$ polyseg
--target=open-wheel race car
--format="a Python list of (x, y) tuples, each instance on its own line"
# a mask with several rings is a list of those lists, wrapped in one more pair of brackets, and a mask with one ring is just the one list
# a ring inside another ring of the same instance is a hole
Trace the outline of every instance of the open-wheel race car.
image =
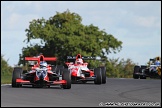
[(88, 81), (94, 81), (95, 84), (105, 84), (106, 82), (106, 67), (103, 66), (92, 69), (90, 69), (86, 66), (88, 66), (88, 63), (83, 61), (84, 60), (96, 60), (96, 57), (90, 57), (88, 56), (84, 57), (80, 55), (82, 54), (77, 54), (77, 56), (67, 56), (67, 60), (68, 60), (66, 63), (67, 66), (69, 70), (70, 70), (72, 83), (78, 83), (76, 82), (86, 83)]
[(140, 65), (142, 66), (137, 65), (134, 67), (133, 78), (136, 79), (140, 79), (138, 78), (142, 79), (146, 79), (146, 77), (155, 78), (161, 78), (161, 62), (159, 61), (160, 59), (158, 56), (157, 58), (151, 59), (149, 60), (148, 65)]
[[(25, 61), (36, 61), (36, 64), (31, 65), (31, 68), (28, 70), (24, 70), (20, 67), (14, 67), (13, 73), (12, 76), (12, 87), (21, 87), (23, 85), (32, 85), (32, 87), (50, 87), (52, 85), (60, 85), (60, 87), (66, 89), (70, 89), (71, 87), (71, 82), (70, 71), (67, 69), (59, 69), (59, 71), (54, 71), (56, 70), (52, 68), (55, 67), (50, 64), (47, 64), (46, 60), (47, 61), (55, 61), (58, 59), (55, 57), (45, 57), (42, 55), (41, 55), (37, 57), (25, 57)], [(26, 73), (23, 72), (26, 71)]]

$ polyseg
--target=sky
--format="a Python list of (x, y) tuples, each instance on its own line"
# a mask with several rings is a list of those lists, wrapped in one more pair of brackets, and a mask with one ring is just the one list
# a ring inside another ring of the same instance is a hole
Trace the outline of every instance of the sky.
[[(118, 40), (123, 42), (121, 51), (116, 54), (112, 53), (108, 55), (108, 58), (112, 58), (116, 59), (117, 58), (126, 60), (131, 59), (135, 63), (141, 65), (146, 64), (150, 58), (153, 58), (157, 56), (161, 56), (161, 1), (1, 1), (1, 55), (4, 55), (4, 59), (7, 60), (9, 65), (13, 66), (17, 64), (19, 60), (19, 54), (22, 53), (22, 48), (29, 45), (23, 42), (26, 38), (26, 34), (25, 29), (29, 28), (29, 22), (35, 19), (45, 18), (47, 20), (52, 16), (56, 15), (56, 12), (62, 13), (68, 9), (72, 12), (79, 14), (82, 18), (82, 25), (88, 25), (92, 24), (97, 27), (101, 30), (104, 30), (107, 34), (111, 34)], [(38, 40), (34, 40), (30, 43), (38, 43)]]

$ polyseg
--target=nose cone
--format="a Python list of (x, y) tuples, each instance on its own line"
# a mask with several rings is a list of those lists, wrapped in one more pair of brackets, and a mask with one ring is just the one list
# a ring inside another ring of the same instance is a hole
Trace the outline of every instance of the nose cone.
[(77, 76), (77, 73), (76, 72), (72, 72), (71, 75), (73, 76)]
[(47, 71), (43, 70), (40, 70), (39, 72), (38, 70), (36, 74), (39, 79), (44, 79), (47, 74)]

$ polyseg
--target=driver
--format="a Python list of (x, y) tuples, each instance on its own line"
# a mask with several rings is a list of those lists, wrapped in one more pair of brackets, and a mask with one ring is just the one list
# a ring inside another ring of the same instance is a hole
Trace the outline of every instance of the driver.
[(41, 61), (40, 64), (40, 68), (48, 67), (47, 66), (47, 62), (45, 61)]
[(83, 64), (83, 60), (81, 58), (77, 58), (79, 59), (76, 59), (75, 63), (78, 64)]
[(161, 65), (160, 61), (160, 57), (157, 57), (155, 63), (156, 67), (157, 66)]

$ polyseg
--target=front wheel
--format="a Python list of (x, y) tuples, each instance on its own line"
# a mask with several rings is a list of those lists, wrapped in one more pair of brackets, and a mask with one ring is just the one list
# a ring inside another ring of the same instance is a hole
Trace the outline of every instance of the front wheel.
[(62, 74), (62, 78), (64, 81), (65, 79), (67, 83), (64, 85), (61, 86), (65, 89), (70, 89), (71, 87), (71, 78), (70, 71), (67, 69), (63, 69), (62, 72), (63, 70)]
[(15, 67), (12, 74), (12, 87), (21, 87), (22, 85), (21, 84), (17, 84), (16, 81), (16, 79), (21, 78), (21, 75), (23, 71), (22, 68), (18, 67)]
[(95, 68), (94, 71), (94, 73), (96, 77), (94, 81), (95, 84), (101, 84), (102, 82), (102, 77), (101, 68)]
[(102, 84), (105, 84), (106, 82), (106, 67), (101, 67), (102, 77)]

